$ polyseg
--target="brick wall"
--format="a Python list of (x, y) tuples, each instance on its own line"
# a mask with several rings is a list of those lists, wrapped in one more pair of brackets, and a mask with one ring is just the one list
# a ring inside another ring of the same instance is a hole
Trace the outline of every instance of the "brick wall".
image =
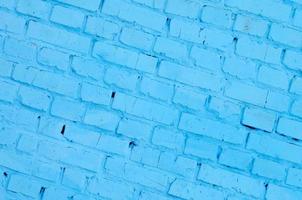
[(302, 198), (302, 0), (0, 0), (0, 200), (87, 200), (92, 199), (101, 200), (170, 200), (174, 199), (213, 200), (298, 200)]

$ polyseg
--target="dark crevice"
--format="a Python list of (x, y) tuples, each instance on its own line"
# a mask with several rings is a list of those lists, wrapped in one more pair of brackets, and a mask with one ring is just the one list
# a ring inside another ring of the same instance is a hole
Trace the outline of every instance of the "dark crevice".
[(3, 174), (6, 178), (8, 175), (8, 173), (7, 172), (3, 172)]
[(112, 92), (111, 97), (112, 98), (114, 98), (116, 94), (116, 92)]
[(130, 141), (132, 142), (129, 142), (129, 148), (132, 149), (136, 146), (135, 142), (134, 141)]
[(60, 133), (63, 135), (64, 135), (65, 131), (66, 125), (63, 125), (63, 126)]
[(244, 126), (250, 129), (255, 130), (256, 130), (256, 128), (248, 125), (243, 124), (243, 126)]

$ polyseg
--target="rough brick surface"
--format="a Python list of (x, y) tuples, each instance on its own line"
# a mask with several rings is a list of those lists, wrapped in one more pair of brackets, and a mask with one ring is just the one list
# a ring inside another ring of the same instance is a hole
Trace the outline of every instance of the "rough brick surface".
[(173, 200), (302, 200), (302, 0), (0, 0), (0, 200)]

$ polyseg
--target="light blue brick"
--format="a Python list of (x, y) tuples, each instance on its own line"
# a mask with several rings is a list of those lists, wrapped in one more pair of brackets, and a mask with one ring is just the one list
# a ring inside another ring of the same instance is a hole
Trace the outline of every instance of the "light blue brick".
[(154, 51), (165, 56), (175, 59), (184, 60), (187, 58), (188, 51), (186, 45), (183, 44), (177, 41), (161, 37), (160, 37), (158, 38), (157, 39), (154, 47)]
[[(168, 200), (173, 199), (166, 196), (163, 194), (159, 194), (151, 192), (146, 191), (142, 191), (140, 194), (139, 200), (150, 200), (154, 199), (161, 200)], [(142, 0), (138, 0), (140, 1)]]
[(291, 100), (289, 96), (283, 95), (283, 94), (271, 91), (269, 91), (267, 97), (265, 105), (265, 108), (267, 108), (275, 110), (282, 112), (287, 112), (290, 106), (290, 104)]
[(2, 11), (0, 11), (0, 18), (2, 19), (0, 23), (0, 30), (5, 31), (11, 32), (19, 34), (22, 34), (24, 31), (26, 20), (13, 14)]
[(5, 60), (4, 59), (0, 59), (0, 76), (8, 77), (11, 76), (13, 67), (13, 63)]
[(152, 79), (150, 78), (144, 77), (141, 82), (140, 87), (141, 92), (152, 97), (165, 101), (169, 101), (172, 97), (174, 90), (174, 86), (156, 79)]
[(86, 182), (86, 178), (88, 174), (83, 171), (76, 169), (70, 168), (66, 168), (64, 172), (63, 178), (62, 180), (62, 184), (69, 187), (80, 190), (84, 188)]
[(75, 6), (81, 8), (91, 11), (94, 11), (98, 10), (99, 6), (100, 6), (101, 0), (93, 0), (85, 2), (84, 3), (80, 0), (57, 0), (57, 1), (67, 4)]
[(167, 0), (168, 2), (165, 10), (166, 12), (185, 17), (196, 19), (198, 18), (201, 9), (201, 5), (198, 3), (194, 1), (178, 0)]
[(20, 0), (17, 5), (16, 10), (21, 13), (24, 14), (40, 18), (45, 19), (47, 19), (50, 12), (51, 5), (48, 3), (43, 1), (37, 0), (39, 1), (29, 0)]
[(8, 38), (5, 40), (4, 47), (4, 52), (9, 55), (29, 61), (31, 61), (35, 60), (36, 53), (37, 49), (35, 44), (28, 42), (20, 40), (13, 38)]
[(217, 53), (201, 48), (194, 46), (191, 50), (190, 56), (192, 57), (195, 62), (196, 65), (206, 68), (212, 71), (215, 71), (220, 69), (221, 61), (222, 56), (221, 56)]
[(59, 165), (51, 162), (42, 162), (40, 161), (36, 163), (36, 164), (32, 169), (32, 174), (37, 177), (48, 180), (54, 182), (59, 178), (59, 175), (61, 170)]
[(144, 50), (148, 51), (151, 50), (152, 47), (155, 40), (153, 36), (150, 34), (131, 28), (126, 28), (128, 27), (124, 28), (123, 28), (120, 36), (120, 40), (121, 42), (133, 47)]
[(37, 148), (38, 141), (36, 137), (30, 135), (24, 134), (23, 134), (20, 139), (19, 138), (18, 144), (17, 146), (18, 150), (29, 153), (34, 153)]
[(175, 122), (178, 117), (179, 113), (176, 109), (170, 108), (168, 106), (145, 100), (126, 95), (121, 93), (117, 93), (112, 106), (115, 109), (144, 118), (150, 120), (162, 123), (169, 125), (175, 123)]
[[(106, 14), (119, 17), (120, 18), (130, 22), (134, 22), (143, 26), (154, 30), (160, 32), (164, 30), (165, 28), (166, 20), (166, 16), (160, 13), (154, 11), (150, 9), (134, 5), (135, 4), (130, 4), (127, 2), (120, 0), (113, 0), (109, 1), (105, 1), (101, 11), (105, 14)], [(118, 6), (115, 5), (120, 5)]]
[(22, 173), (29, 174), (31, 174), (30, 173), (32, 169), (32, 163), (31, 158), (27, 156), (22, 156), (15, 153), (17, 152), (12, 152), (4, 150), (1, 150), (0, 153), (2, 160), (1, 158), (0, 164), (5, 167)]
[(242, 101), (257, 105), (262, 105), (262, 107), (265, 103), (266, 98), (268, 91), (264, 89), (248, 84), (242, 83), (238, 81), (231, 83), (230, 85), (225, 88), (225, 95), (228, 97)]
[(224, 165), (235, 168), (243, 170), (248, 171), (251, 165), (252, 160), (252, 156), (248, 153), (247, 152), (239, 151), (235, 149), (228, 148), (224, 148), (226, 149), (223, 149), (219, 158), (219, 162)]
[(17, 84), (15, 83), (5, 81), (1, 80), (0, 83), (0, 99), (4, 101), (11, 102), (13, 102), (17, 97), (18, 88), (19, 88)]
[[(180, 65), (170, 62), (166, 61), (164, 61), (160, 63), (159, 76), (175, 81), (176, 81), (187, 84), (193, 86), (195, 86), (216, 91), (220, 90), (222, 84), (220, 78), (215, 75), (196, 69), (191, 68)], [(202, 79), (199, 78), (202, 77)]]
[(130, 151), (129, 144), (129, 140), (126, 140), (118, 138), (113, 136), (107, 135), (102, 135), (98, 143), (98, 148), (102, 150), (103, 151), (112, 153), (122, 155), (127, 155)]
[(67, 119), (76, 121), (80, 121), (81, 119), (84, 115), (85, 109), (85, 105), (80, 102), (79, 102), (72, 100), (61, 98), (55, 98), (52, 104), (51, 109), (51, 114)]
[(261, 158), (256, 158), (254, 162), (252, 172), (260, 176), (264, 176), (268, 178), (280, 180), (283, 180), (285, 176), (286, 171), (286, 167), (276, 162), (268, 160)]
[(104, 72), (104, 68), (100, 63), (95, 60), (91, 59), (87, 59), (79, 57), (73, 57), (72, 61), (71, 66), (75, 73), (76, 73), (82, 76), (92, 78), (96, 80), (99, 80), (103, 78)]
[(138, 59), (134, 68), (141, 71), (145, 72), (152, 73), (154, 72), (157, 65), (158, 59), (155, 57), (144, 54), (139, 54)]
[(44, 47), (39, 50), (37, 60), (38, 58), (38, 62), (44, 65), (52, 66), (65, 71), (66, 70), (68, 69), (69, 65), (69, 54), (65, 53), (66, 52), (59, 51), (55, 49)]
[(300, 77), (295, 77), (292, 81), (292, 83), (290, 88), (290, 92), (301, 95), (302, 93), (302, 78)]
[[(98, 194), (98, 195), (106, 198), (117, 199), (121, 199), (126, 198), (124, 199), (129, 199), (133, 198), (135, 192), (135, 188), (132, 186), (123, 182), (120, 182), (115, 180), (111, 180), (103, 178), (96, 178), (92, 180), (88, 187), (88, 191), (89, 191), (94, 194)], [(117, 189), (120, 192), (116, 192)]]
[(296, 120), (292, 118), (282, 117), (281, 117), (278, 122), (277, 131), (278, 133), (294, 138), (301, 139), (302, 137), (300, 134), (300, 133), (302, 130), (302, 121)]
[(55, 45), (81, 53), (88, 53), (90, 45), (90, 39), (87, 37), (81, 36), (77, 34), (69, 32), (63, 29), (61, 29), (33, 21), (30, 21), (27, 33), (27, 35), (31, 38), (48, 43)]
[(297, 30), (284, 26), (277, 24), (273, 24), (270, 31), (269, 37), (274, 41), (285, 44), (289, 46), (300, 48), (302, 44), (302, 38), (301, 40), (302, 34), (302, 33)]
[(228, 0), (224, 3), (228, 6), (233, 7), (259, 15), (277, 20), (284, 21), (288, 21), (290, 16), (291, 10), (291, 9), (290, 5), (282, 4), (284, 3), (272, 0), (267, 0), (263, 1), (259, 0), (248, 0), (244, 2), (235, 0)]
[[(52, 8), (52, 12), (50, 17), (50, 21), (64, 25), (74, 28), (78, 28), (79, 29), (82, 27), (85, 15), (81, 12), (76, 10), (66, 8), (66, 7), (59, 6), (55, 6)], [(74, 20), (70, 20), (71, 17)]]
[(235, 56), (230, 56), (226, 58), (223, 67), (223, 71), (234, 76), (235, 76), (240, 79), (254, 79), (256, 78), (257, 70), (257, 64), (253, 62), (243, 59), (241, 59)]
[(237, 128), (227, 124), (213, 120), (198, 117), (194, 115), (186, 113), (183, 113), (181, 117), (180, 122), (178, 126), (179, 129), (199, 135), (201, 135), (232, 143), (236, 144), (240, 144), (244, 143), (247, 135), (247, 133), (245, 130)]
[(202, 138), (192, 137), (188, 137), (186, 141), (184, 152), (186, 154), (195, 156), (199, 158), (212, 160), (215, 161), (218, 153), (218, 145), (215, 144), (210, 142), (209, 141)]
[(202, 10), (201, 20), (204, 22), (211, 24), (212, 24), (225, 28), (229, 28), (232, 24), (232, 12), (229, 10), (218, 8), (213, 7), (209, 6), (204, 6)]
[(139, 78), (139, 74), (135, 73), (137, 72), (126, 71), (128, 70), (113, 67), (106, 69), (104, 80), (107, 84), (115, 86), (121, 88), (131, 90), (135, 90)]
[(131, 119), (125, 118), (123, 118), (119, 123), (117, 131), (117, 133), (127, 136), (131, 138), (142, 139), (147, 141), (150, 138), (152, 129), (152, 125), (147, 123)]
[(118, 34), (120, 30), (119, 26), (115, 23), (101, 18), (89, 16), (85, 27), (85, 32), (101, 37), (103, 37), (108, 39), (112, 39)]
[(270, 184), (267, 191), (266, 195), (266, 199), (268, 200), (272, 200), (280, 198), (281, 199), (298, 199), (300, 198), (302, 194), (301, 191), (294, 190), (284, 187), (279, 186), (274, 184)]
[(177, 104), (179, 104), (188, 108), (197, 110), (201, 110), (205, 104), (205, 103), (207, 99), (207, 95), (194, 90), (192, 88), (186, 87), (177, 87), (175, 91), (175, 94), (173, 98), (173, 102)]
[(185, 139), (184, 135), (181, 133), (167, 129), (167, 128), (160, 127), (156, 127), (154, 130), (153, 134), (152, 141), (153, 144), (163, 146), (174, 150), (178, 150), (178, 151), (182, 150), (184, 145)]
[(302, 117), (302, 101), (301, 99), (297, 99), (297, 101), (296, 99), (292, 105), (291, 112), (291, 113), (299, 117)]
[(15, 175), (10, 178), (10, 180), (8, 186), (7, 186), (9, 191), (11, 191), (23, 194), (29, 196), (33, 198), (36, 198), (38, 195), (43, 184), (36, 180), (28, 179), (27, 177), (19, 175)]
[(286, 182), (287, 184), (295, 186), (300, 187), (302, 186), (302, 170), (297, 168), (291, 168), (288, 170), (287, 179), (286, 177)]
[(241, 107), (240, 105), (222, 98), (212, 97), (211, 96), (208, 107), (209, 109), (210, 110), (216, 112), (217, 115), (221, 118), (232, 121), (233, 120), (239, 120), (241, 115)]
[(121, 118), (117, 115), (108, 111), (103, 110), (101, 109), (90, 107), (87, 110), (84, 118), (84, 122), (87, 124), (97, 126), (97, 127), (111, 131), (115, 130), (117, 126), (120, 119)]
[(294, 21), (293, 22), (295, 26), (302, 27), (302, 10), (301, 9), (297, 9), (295, 12)]
[(194, 176), (196, 168), (197, 168), (197, 162), (194, 160), (180, 156), (176, 156), (175, 154), (167, 152), (162, 152), (164, 153), (161, 153), (158, 165), (159, 168), (162, 169), (178, 174), (183, 177), (190, 178), (191, 178)]
[(21, 86), (18, 93), (21, 103), (25, 105), (39, 110), (46, 111), (47, 111), (50, 105), (50, 103), (52, 99), (50, 94), (46, 92), (36, 89), (23, 86)]
[(165, 4), (166, 0), (134, 0), (135, 2), (140, 3), (144, 5), (149, 6), (149, 7), (162, 10), (165, 6)]
[(141, 146), (136, 146), (132, 149), (131, 156), (131, 160), (147, 165), (157, 167), (160, 155), (160, 151), (154, 148), (147, 147)]
[(241, 15), (237, 15), (234, 27), (234, 30), (249, 34), (261, 37), (263, 37), (266, 33), (268, 29), (268, 22), (264, 20), (258, 18), (254, 18), (249, 16)]
[(205, 164), (203, 164), (200, 169), (200, 171), (198, 175), (198, 179), (202, 180), (211, 184), (213, 184), (228, 188), (245, 194), (260, 198), (264, 195), (265, 191), (264, 181), (256, 179), (232, 172), (223, 169), (217, 168), (212, 167), (212, 166)]
[(302, 70), (301, 66), (302, 60), (302, 56), (301, 52), (294, 51), (290, 50), (287, 50), (285, 54), (283, 62), (288, 68), (296, 70), (300, 70), (300, 71)]
[(270, 132), (272, 132), (273, 128), (274, 128), (276, 119), (276, 115), (273, 113), (268, 112), (262, 109), (254, 108), (245, 108), (242, 121), (242, 124), (255, 128)]
[(13, 8), (15, 4), (15, 2), (10, 0), (3, 0), (5, 1), (1, 1), (0, 6), (1, 7), (8, 8), (9, 9), (13, 9)]
[(95, 85), (94, 85), (87, 83), (83, 83), (81, 89), (81, 96), (82, 100), (93, 103), (103, 105), (109, 105), (111, 98), (112, 91), (106, 88)]

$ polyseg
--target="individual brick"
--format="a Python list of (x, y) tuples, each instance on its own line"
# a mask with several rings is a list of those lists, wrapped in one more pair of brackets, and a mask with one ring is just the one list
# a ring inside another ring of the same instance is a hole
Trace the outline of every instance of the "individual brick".
[(243, 15), (237, 15), (234, 27), (234, 30), (249, 34), (261, 37), (263, 37), (266, 33), (268, 29), (268, 22), (264, 20), (256, 18), (253, 18), (249, 16)]
[(23, 86), (21, 88), (20, 86), (19, 92), (18, 92), (21, 103), (25, 105), (39, 110), (46, 111), (48, 110), (51, 100), (51, 98), (50, 94), (44, 91), (38, 90), (36, 89)]
[[(84, 18), (85, 16), (82, 12), (64, 7), (60, 6), (54, 6), (50, 17), (50, 21), (64, 25), (74, 28), (76, 28), (80, 29), (83, 25)], [(70, 20), (71, 19), (73, 20)]]
[(252, 173), (257, 174), (257, 175), (266, 177), (271, 179), (280, 180), (280, 181), (284, 179), (286, 171), (286, 167), (276, 162), (260, 158), (256, 158), (253, 165)]
[(154, 50), (154, 51), (168, 57), (175, 59), (184, 60), (186, 59), (188, 55), (188, 51), (186, 45), (177, 41), (161, 37), (157, 38), (157, 39), (155, 43)]
[(82, 100), (93, 103), (103, 105), (109, 105), (111, 100), (112, 91), (106, 88), (91, 84), (87, 83), (83, 83), (81, 89), (81, 96)]
[(69, 187), (80, 190), (84, 188), (86, 181), (87, 174), (83, 171), (76, 169), (70, 168), (66, 168), (64, 172), (64, 175), (62, 180), (62, 184)]
[(82, 76), (95, 79), (95, 80), (99, 80), (103, 78), (104, 68), (100, 63), (95, 60), (91, 59), (87, 59), (80, 57), (73, 57), (71, 65), (72, 68), (75, 72), (76, 73)]
[[(37, 180), (29, 179), (27, 177), (19, 175), (13, 175), (10, 179), (10, 180), (7, 187), (9, 191), (13, 191), (14, 192), (19, 193), (32, 197), (36, 197), (39, 193), (42, 186), (42, 183)], [(23, 186), (26, 185), (26, 187)]]
[(185, 107), (192, 109), (199, 110), (203, 109), (203, 105), (204, 106), (207, 99), (207, 95), (205, 94), (203, 94), (197, 91), (195, 91), (188, 87), (181, 87), (181, 86), (176, 88), (175, 94), (173, 98), (173, 102), (177, 104), (179, 104)]
[(226, 149), (223, 149), (221, 154), (219, 158), (219, 162), (224, 165), (247, 171), (251, 165), (252, 160), (252, 156), (248, 153), (229, 148), (224, 148)]
[(213, 7), (209, 6), (204, 6), (202, 12), (201, 19), (202, 21), (207, 23), (212, 24), (219, 26), (223, 28), (229, 28), (232, 24), (232, 12), (229, 10), (218, 8)]
[(186, 141), (184, 152), (186, 154), (195, 156), (203, 159), (207, 159), (215, 161), (218, 153), (218, 145), (211, 142), (203, 138), (199, 138), (189, 137)]
[(180, 121), (178, 127), (179, 129), (199, 135), (201, 135), (217, 139), (218, 140), (224, 141), (236, 144), (240, 144), (244, 143), (247, 135), (247, 133), (245, 130), (239, 129), (230, 125), (224, 123), (209, 119), (203, 118), (198, 117), (194, 115), (186, 113), (182, 113)]
[(16, 10), (21, 13), (24, 14), (40, 18), (45, 19), (47, 19), (50, 12), (51, 5), (50, 4), (43, 1), (37, 0), (39, 1), (29, 0), (19, 0), (17, 4)]
[(5, 102), (10, 102), (12, 103), (17, 97), (17, 93), (19, 88), (17, 84), (15, 83), (4, 81), (1, 80), (0, 83), (0, 100), (7, 101)]
[(241, 123), (244, 125), (258, 129), (260, 129), (268, 132), (272, 132), (273, 128), (274, 128), (276, 119), (276, 115), (273, 113), (268, 112), (262, 109), (254, 108), (246, 108), (244, 111), (244, 113), (243, 118)]
[(59, 2), (64, 3), (75, 6), (81, 8), (91, 11), (95, 11), (98, 10), (99, 6), (100, 6), (101, 0), (94, 0), (88, 1), (83, 2), (78, 0), (58, 0)]
[(90, 16), (89, 16), (86, 23), (85, 32), (101, 37), (108, 38), (106, 39), (111, 39), (115, 38), (116, 34), (117, 36), (120, 30), (119, 26), (115, 23), (101, 18)]
[(296, 99), (292, 105), (291, 109), (291, 113), (299, 117), (302, 117), (302, 101), (301, 99), (297, 99), (297, 101)]
[(180, 150), (183, 148), (185, 140), (185, 136), (182, 134), (178, 132), (170, 130), (166, 128), (160, 127), (156, 127), (158, 128), (155, 128), (153, 133), (152, 142), (153, 144), (162, 146), (175, 150)]
[(226, 58), (223, 67), (223, 71), (234, 76), (235, 76), (240, 79), (255, 79), (257, 70), (257, 64), (253, 62), (243, 59), (241, 59), (235, 56), (231, 56)]
[(141, 82), (140, 87), (141, 92), (145, 94), (160, 100), (167, 101), (169, 101), (172, 97), (174, 92), (174, 88), (173, 85), (154, 79), (148, 78), (149, 77), (144, 77)]
[(9, 37), (5, 40), (4, 47), (4, 52), (8, 55), (18, 58), (20, 58), (26, 61), (34, 61), (36, 57), (36, 54), (37, 50), (36, 45), (30, 42), (20, 40), (13, 38)]
[(147, 147), (143, 146), (134, 146), (131, 153), (131, 160), (133, 160), (140, 163), (151, 166), (157, 167), (160, 155), (160, 151), (158, 149), (154, 148)]
[(294, 77), (292, 81), (291, 87), (290, 88), (290, 92), (293, 93), (297, 94), (302, 95), (302, 78), (300, 77)]
[(55, 98), (51, 108), (51, 114), (67, 119), (76, 121), (80, 121), (83, 116), (84, 116), (85, 108), (84, 104), (81, 103), (73, 100), (69, 100), (61, 98)]
[(222, 56), (215, 52), (210, 51), (202, 48), (199, 48), (195, 46), (193, 46), (191, 50), (190, 56), (192, 57), (195, 62), (196, 65), (209, 69), (213, 71), (219, 70), (220, 68)]
[(292, 185), (298, 187), (302, 187), (302, 170), (297, 168), (291, 168), (288, 170), (288, 174), (286, 179), (286, 183), (290, 185)]
[(268, 200), (272, 200), (280, 198), (281, 199), (299, 199), (301, 197), (302, 193), (302, 192), (295, 190), (290, 189), (273, 184), (270, 184), (268, 187), (268, 189), (266, 195), (266, 199)]
[(88, 53), (90, 45), (90, 39), (86, 37), (73, 33), (67, 31), (63, 29), (58, 28), (32, 21), (31, 22), (30, 20), (28, 29), (27, 34), (30, 38), (33, 38), (38, 40), (65, 48), (71, 50), (85, 54), (86, 53)]
[(302, 69), (301, 65), (302, 61), (302, 54), (299, 52), (290, 50), (286, 50), (283, 62), (288, 68), (301, 71)]
[(120, 41), (123, 43), (127, 44), (127, 45), (135, 47), (139, 49), (145, 50), (147, 51), (151, 49), (155, 40), (153, 36), (150, 34), (146, 33), (142, 31), (131, 28), (123, 28), (120, 37)]
[(265, 105), (265, 108), (267, 108), (275, 110), (281, 112), (287, 112), (289, 108), (291, 100), (290, 97), (277, 92), (269, 91), (267, 97)]
[(147, 141), (150, 137), (152, 129), (152, 126), (149, 124), (143, 122), (130, 119), (126, 118), (123, 118), (119, 123), (117, 131), (117, 133), (127, 136), (132, 138), (143, 139)]
[(295, 12), (295, 16), (294, 17), (293, 22), (295, 26), (302, 27), (302, 10), (301, 9), (297, 9)]
[(66, 53), (55, 49), (44, 47), (40, 49), (38, 53), (38, 62), (45, 65), (52, 66), (65, 71), (68, 69), (69, 65), (69, 54)]
[(173, 14), (194, 19), (198, 18), (201, 7), (201, 5), (197, 2), (193, 1), (179, 0), (168, 0), (165, 11)]
[(302, 122), (294, 119), (285, 117), (281, 117), (279, 120), (277, 128), (277, 132), (287, 136), (292, 137), (298, 139), (302, 139), (301, 133), (302, 129)]
[(16, 15), (2, 11), (0, 11), (0, 18), (2, 19), (0, 23), (0, 30), (2, 30), (14, 33), (21, 34), (24, 32), (24, 28), (26, 23), (26, 20), (21, 17), (17, 17)]
[(104, 80), (107, 84), (113, 85), (117, 87), (122, 88), (129, 90), (135, 90), (139, 78), (139, 74), (138, 73), (129, 71), (124, 69), (116, 68), (111, 67), (106, 70)]
[(290, 46), (300, 48), (302, 44), (302, 33), (294, 29), (283, 26), (285, 25), (273, 24), (271, 28), (269, 36), (273, 41), (277, 42)]
[(114, 136), (107, 135), (103, 135), (100, 138), (99, 142), (98, 140), (98, 149), (99, 149), (106, 152), (122, 155), (127, 155), (130, 150), (129, 145), (129, 140), (126, 140), (118, 138)]

